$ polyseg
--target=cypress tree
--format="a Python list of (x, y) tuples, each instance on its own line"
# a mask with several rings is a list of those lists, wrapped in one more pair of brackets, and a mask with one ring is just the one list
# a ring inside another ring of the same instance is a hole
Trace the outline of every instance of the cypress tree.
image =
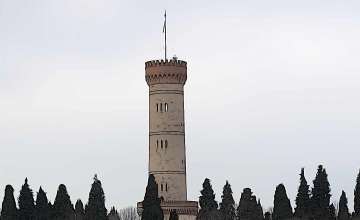
[(112, 207), (110, 211), (108, 216), (108, 220), (120, 220), (120, 217), (116, 209), (114, 208), (116, 207)]
[(207, 177), (204, 181), (203, 185), (203, 189), (201, 191), (201, 195), (199, 198), (200, 210), (197, 217), (198, 220), (215, 220), (220, 219), (222, 218), (221, 213), (218, 209), (218, 204), (216, 200), (215, 199), (215, 195), (211, 185), (210, 181)]
[(233, 193), (230, 185), (227, 180), (226, 183), (224, 187), (223, 188), (222, 202), (220, 204), (220, 211), (222, 214), (224, 220), (233, 220), (236, 218), (235, 207), (235, 202), (233, 198)]
[(20, 191), (20, 194), (18, 199), (19, 209), (19, 219), (22, 220), (33, 220), (35, 216), (35, 207), (33, 193), (28, 184), (28, 179), (26, 178), (24, 183)]
[(253, 195), (251, 189), (249, 188), (245, 188), (242, 193), (241, 196), (238, 208), (237, 209), (237, 219), (240, 220), (246, 219), (255, 220), (262, 220), (263, 218), (263, 212), (260, 201), (257, 201), (256, 196)]
[(328, 176), (325, 169), (324, 169), (322, 165), (320, 165), (319, 164), (317, 173), (313, 183), (311, 202), (311, 207), (312, 217), (316, 219), (328, 219), (330, 214), (329, 211), (330, 202), (331, 194), (330, 185), (328, 180)]
[(300, 178), (300, 183), (296, 199), (296, 206), (294, 216), (300, 218), (305, 218), (310, 216), (310, 193), (309, 186), (307, 183), (307, 181), (304, 174), (304, 168), (301, 169)]
[(85, 216), (85, 212), (83, 204), (81, 200), (79, 198), (76, 202), (75, 207), (75, 219), (78, 220), (83, 220)]
[(333, 203), (329, 206), (329, 211), (330, 215), (329, 219), (332, 220), (336, 220), (337, 219), (336, 216), (336, 209)]
[(38, 220), (48, 220), (50, 217), (50, 211), (49, 202), (45, 192), (43, 191), (42, 187), (40, 187), (38, 193), (37, 193), (35, 209), (35, 219)]
[(179, 220), (179, 217), (175, 209), (173, 210), (171, 210), (169, 220)]
[(265, 212), (265, 213), (264, 217), (265, 215), (264, 220), (271, 220), (271, 213), (269, 212)]
[(350, 218), (350, 216), (348, 206), (348, 200), (346, 196), (346, 194), (343, 190), (340, 198), (339, 205), (338, 220), (349, 220)]
[(65, 185), (61, 184), (58, 189), (53, 206), (52, 210), (52, 214), (51, 216), (53, 220), (71, 220), (75, 218), (75, 216), (74, 209), (72, 204)]
[(360, 169), (357, 177), (356, 184), (354, 192), (354, 217), (359, 217), (360, 219)]
[(257, 205), (256, 218), (258, 220), (262, 220), (264, 219), (264, 215), (262, 206), (259, 198)]
[(159, 197), (158, 196), (158, 185), (155, 180), (154, 174), (150, 174), (149, 176), (145, 194), (144, 199), (142, 203), (143, 207), (143, 211), (142, 213), (141, 220), (163, 220), (164, 218), (163, 212), (160, 205), (161, 201)]
[(85, 210), (85, 219), (90, 220), (106, 220), (107, 218), (107, 210), (105, 206), (105, 197), (104, 192), (102, 188), (101, 181), (97, 179), (99, 178), (95, 175), (93, 184), (92, 185), (89, 195), (89, 199)]
[(5, 189), (5, 193), (4, 198), (2, 204), (1, 215), (1, 219), (4, 220), (18, 220), (18, 211), (16, 205), (15, 199), (13, 194), (14, 192), (14, 190), (12, 186), (11, 185), (7, 185)]
[(215, 195), (211, 184), (209, 179), (207, 178), (206, 178), (203, 184), (203, 188), (201, 191), (201, 195), (199, 199), (200, 206), (201, 210), (206, 211), (216, 210), (218, 208), (218, 204), (215, 199)]
[(282, 184), (281, 184), (276, 187), (274, 198), (274, 199), (273, 220), (282, 220), (291, 218), (293, 213), (292, 212), (292, 208), (286, 192), (285, 186)]

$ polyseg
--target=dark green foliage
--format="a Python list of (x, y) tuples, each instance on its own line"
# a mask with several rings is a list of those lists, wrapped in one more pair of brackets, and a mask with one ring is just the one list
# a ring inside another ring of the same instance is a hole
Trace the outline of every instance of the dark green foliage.
[(316, 219), (328, 219), (330, 214), (329, 211), (330, 202), (331, 194), (330, 185), (328, 180), (328, 176), (325, 169), (324, 169), (322, 165), (319, 165), (317, 173), (313, 183), (311, 202), (311, 209), (312, 217)]
[(203, 188), (201, 191), (201, 195), (199, 199), (200, 206), (201, 210), (206, 211), (216, 210), (218, 208), (218, 204), (215, 200), (215, 195), (211, 184), (209, 179), (207, 178), (206, 178), (203, 184)]
[(85, 212), (83, 204), (81, 200), (79, 199), (78, 199), (75, 205), (75, 214), (76, 220), (83, 220), (85, 216)]
[(50, 219), (50, 211), (49, 202), (47, 197), (46, 194), (40, 186), (38, 193), (37, 193), (35, 209), (35, 219), (38, 220), (46, 220)]
[(249, 220), (262, 220), (263, 218), (263, 210), (260, 201), (261, 200), (257, 201), (256, 196), (252, 195), (252, 192), (250, 188), (245, 188), (242, 193), (241, 196), (238, 208), (237, 209), (237, 219), (240, 220), (246, 219)]
[(223, 188), (222, 202), (220, 204), (220, 211), (222, 214), (224, 220), (233, 220), (236, 218), (235, 207), (235, 202), (233, 198), (233, 193), (230, 185), (227, 180), (226, 183), (224, 187)]
[(15, 199), (13, 194), (14, 192), (14, 190), (12, 186), (11, 185), (7, 185), (5, 189), (5, 193), (4, 198), (2, 203), (1, 216), (1, 220), (17, 220), (18, 218), (18, 211), (16, 205)]
[(204, 211), (203, 212), (201, 211), (199, 212), (196, 218), (196, 220), (223, 220), (223, 218), (222, 214), (219, 210), (215, 209), (216, 210)]
[(310, 193), (309, 186), (307, 183), (307, 181), (304, 174), (304, 168), (301, 169), (300, 179), (300, 183), (296, 199), (296, 206), (294, 216), (297, 217), (301, 218), (305, 218), (310, 216)]
[(340, 198), (339, 205), (338, 220), (349, 220), (350, 218), (350, 216), (348, 206), (348, 200), (344, 191), (343, 190)]
[(171, 210), (169, 220), (179, 220), (179, 217), (176, 211), (177, 210)]
[(116, 209), (114, 208), (116, 207), (112, 207), (110, 211), (108, 216), (108, 220), (120, 220), (120, 217)]
[(337, 219), (336, 216), (336, 209), (334, 205), (335, 204), (331, 204), (329, 207), (329, 211), (330, 215), (329, 220), (336, 220)]
[(51, 217), (54, 220), (69, 220), (74, 219), (75, 215), (74, 213), (74, 209), (69, 196), (65, 185), (61, 184), (58, 189), (55, 200), (53, 205)]
[(104, 192), (102, 188), (101, 181), (97, 179), (99, 178), (95, 175), (93, 184), (92, 185), (89, 195), (89, 199), (87, 205), (85, 209), (85, 219), (90, 220), (106, 220), (107, 218), (107, 210), (105, 206), (105, 197)]
[(217, 208), (218, 208), (218, 204), (216, 200), (215, 199), (215, 195), (211, 185), (210, 180), (206, 178), (203, 183), (203, 188), (201, 191), (201, 195), (199, 198), (200, 209), (197, 218), (198, 220), (217, 219), (221, 218), (221, 214)]
[(290, 202), (290, 200), (288, 199), (285, 187), (283, 184), (277, 185), (274, 197), (274, 206), (272, 219), (275, 220), (282, 220), (291, 218), (293, 214), (292, 212), (292, 208)]
[(159, 197), (158, 196), (158, 184), (156, 183), (154, 175), (150, 174), (148, 179), (148, 183), (146, 188), (146, 192), (142, 203), (143, 207), (143, 210), (141, 219), (144, 220), (163, 220), (164, 218), (163, 212), (160, 205), (161, 201)]
[(271, 220), (271, 213), (269, 212), (265, 212), (264, 219), (265, 220)]
[(359, 171), (356, 182), (356, 184), (354, 192), (354, 217), (360, 217), (360, 171)]
[(262, 206), (259, 198), (257, 205), (256, 215), (256, 219), (261, 220), (265, 219), (264, 218), (264, 215)]
[(35, 217), (35, 209), (33, 193), (28, 184), (28, 179), (26, 178), (24, 183), (20, 191), (20, 194), (18, 199), (19, 209), (19, 219), (22, 220), (33, 220)]

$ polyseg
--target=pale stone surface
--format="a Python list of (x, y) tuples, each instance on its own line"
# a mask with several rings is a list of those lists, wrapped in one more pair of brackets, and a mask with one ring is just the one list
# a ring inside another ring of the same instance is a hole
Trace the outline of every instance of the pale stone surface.
[[(184, 87), (187, 77), (187, 62), (178, 60), (168, 60), (166, 61), (150, 61), (145, 63), (145, 77), (149, 87), (149, 174), (154, 174), (157, 183), (159, 187), (159, 196), (164, 200), (161, 204), (165, 216), (165, 220), (169, 219), (169, 214), (171, 210), (176, 209), (180, 220), (192, 220), (196, 219), (198, 208), (197, 202), (187, 201), (186, 162), (185, 137), (184, 102)], [(143, 206), (139, 202), (138, 208), (140, 214)]]

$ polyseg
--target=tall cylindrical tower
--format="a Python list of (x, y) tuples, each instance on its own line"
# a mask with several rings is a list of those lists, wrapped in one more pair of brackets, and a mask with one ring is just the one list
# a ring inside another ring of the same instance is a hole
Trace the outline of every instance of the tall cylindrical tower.
[[(187, 62), (175, 59), (170, 60), (159, 60), (149, 61), (145, 63), (145, 78), (149, 88), (149, 173), (154, 175), (159, 188), (158, 190), (161, 201), (161, 207), (164, 213), (165, 220), (168, 220), (171, 211), (175, 209), (179, 216), (179, 220), (195, 220), (198, 210), (198, 203), (195, 201), (187, 201), (186, 163), (185, 136), (184, 109), (184, 86), (187, 79)], [(143, 206), (141, 201), (137, 204), (139, 214), (142, 215)]]
[(174, 59), (172, 60), (160, 60), (150, 61), (145, 63), (145, 75), (146, 81), (149, 87), (149, 173), (154, 175), (159, 187), (159, 197), (161, 197), (166, 201), (187, 201), (186, 164), (185, 137), (184, 104), (184, 87), (187, 77), (187, 62)]

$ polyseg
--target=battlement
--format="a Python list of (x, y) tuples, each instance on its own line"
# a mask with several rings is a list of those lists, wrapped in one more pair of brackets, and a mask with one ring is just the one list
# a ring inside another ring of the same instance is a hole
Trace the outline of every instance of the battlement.
[(155, 60), (149, 61), (145, 63), (145, 77), (147, 82), (150, 87), (150, 85), (159, 84), (185, 84), (187, 77), (187, 62), (180, 60), (174, 59), (170, 59), (172, 60)]
[(151, 67), (168, 66), (173, 66), (182, 67), (186, 68), (187, 66), (187, 62), (185, 61), (174, 59), (169, 59), (171, 60), (165, 59), (167, 60), (162, 59), (160, 60), (155, 60), (147, 61), (145, 64), (145, 68)]

